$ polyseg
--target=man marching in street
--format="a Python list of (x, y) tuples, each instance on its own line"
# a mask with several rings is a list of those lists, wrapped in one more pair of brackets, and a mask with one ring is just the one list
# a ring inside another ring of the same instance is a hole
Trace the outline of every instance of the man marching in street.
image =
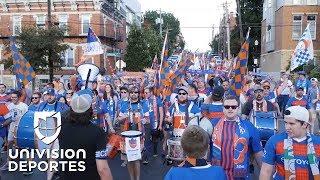
[[(319, 170), (320, 150), (320, 137), (310, 134), (308, 131), (310, 124), (308, 111), (305, 107), (297, 106), (291, 106), (284, 111), (284, 120), (286, 132), (279, 134), (273, 135), (267, 142), (265, 149), (262, 167), (260, 171), (260, 180), (268, 180), (272, 178), (277, 179), (293, 179), (302, 180), (312, 179), (319, 180), (320, 178)], [(276, 168), (275, 174), (274, 172), (274, 168)]]
[[(118, 105), (121, 106), (119, 114), (117, 118), (117, 120), (121, 125), (122, 128), (121, 131), (125, 131), (132, 130), (143, 132), (143, 124), (145, 124), (144, 119), (145, 113), (149, 111), (148, 110), (144, 102), (140, 100), (140, 90), (138, 87), (134, 86), (129, 90), (129, 101), (123, 101), (123, 103)], [(139, 180), (140, 178), (140, 160), (136, 160), (134, 161), (128, 162), (125, 154), (122, 154), (121, 159), (126, 161), (127, 162), (127, 166), (131, 180)]]
[(242, 118), (245, 119), (251, 119), (251, 117), (252, 113), (257, 111), (266, 112), (275, 111), (275, 108), (272, 103), (264, 99), (264, 91), (262, 87), (258, 84), (254, 86), (254, 99), (245, 103), (243, 108), (242, 111)]
[(93, 119), (93, 115), (92, 102), (93, 96), (91, 91), (87, 89), (76, 92), (73, 96), (71, 100), (71, 110), (63, 116), (62, 120), (61, 131), (58, 137), (59, 141), (60, 149), (73, 149), (75, 152), (80, 149), (84, 149), (87, 155), (85, 159), (60, 159), (66, 161), (85, 161), (85, 171), (59, 171), (59, 179), (64, 180), (112, 180), (112, 175), (108, 165), (107, 159), (106, 146), (106, 136), (102, 129), (95, 125), (89, 122)]
[(224, 108), (223, 110), (224, 116), (218, 121), (214, 125), (212, 136), (212, 153), (211, 151), (212, 161), (213, 165), (220, 165), (225, 171), (229, 180), (238, 178), (245, 179), (249, 179), (249, 169), (250, 155), (253, 155), (259, 168), (261, 165), (261, 159), (263, 154), (259, 134), (257, 130), (250, 121), (244, 120), (240, 118), (237, 114), (239, 109), (239, 100), (234, 96), (227, 96), (224, 100), (223, 104)]
[(144, 90), (145, 101), (144, 101), (147, 106), (148, 112), (148, 118), (146, 118), (146, 122), (144, 126), (146, 135), (145, 136), (145, 146), (146, 152), (143, 161), (144, 164), (148, 164), (148, 159), (150, 158), (153, 148), (153, 155), (157, 157), (157, 151), (160, 131), (162, 131), (162, 127), (164, 115), (163, 104), (160, 98), (155, 96), (154, 93), (154, 88), (152, 87), (145, 87)]

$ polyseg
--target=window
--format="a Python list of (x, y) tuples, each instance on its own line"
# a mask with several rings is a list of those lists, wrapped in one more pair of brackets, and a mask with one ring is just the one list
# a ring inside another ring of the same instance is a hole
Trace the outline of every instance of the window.
[(309, 26), (311, 37), (314, 41), (316, 38), (316, 15), (308, 15), (307, 18), (307, 23), (310, 24)]
[(271, 40), (271, 25), (268, 25), (266, 29), (266, 42), (270, 42)]
[(68, 15), (66, 14), (62, 14), (60, 15), (59, 16), (59, 28), (63, 30), (65, 32), (65, 36), (67, 33), (67, 27), (68, 29), (67, 25), (68, 19)]
[(36, 25), (39, 29), (40, 28), (44, 29), (45, 27), (46, 16), (44, 15), (37, 15), (36, 20)]
[(2, 60), (2, 50), (3, 46), (1, 44), (0, 46), (0, 60)]
[(82, 31), (81, 34), (83, 34), (83, 35), (88, 33), (88, 30), (90, 26), (90, 14), (83, 14), (82, 16), (81, 23), (82, 27)]
[(70, 48), (68, 49), (64, 52), (63, 51), (61, 59), (63, 60), (64, 64), (63, 63), (64, 67), (73, 67), (74, 65), (74, 49), (72, 48)]
[(293, 5), (303, 5), (304, 4), (303, 1), (305, 0), (293, 0)]
[(307, 5), (317, 5), (317, 0), (307, 0)]
[(21, 16), (17, 15), (15, 15), (15, 17), (14, 15), (12, 19), (13, 23), (13, 35), (15, 36), (20, 34), (21, 32)]
[(292, 39), (296, 40), (300, 40), (299, 39), (302, 33), (302, 16), (300, 15), (294, 15), (293, 17), (292, 32)]

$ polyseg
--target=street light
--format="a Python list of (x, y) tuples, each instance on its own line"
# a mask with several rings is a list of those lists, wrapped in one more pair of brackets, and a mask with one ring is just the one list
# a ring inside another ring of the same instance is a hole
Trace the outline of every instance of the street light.
[(255, 54), (254, 63), (253, 68), (254, 66), (254, 72), (257, 73), (258, 61), (258, 56), (257, 58), (258, 53), (257, 55), (259, 42), (258, 40), (255, 40), (254, 44), (255, 46)]

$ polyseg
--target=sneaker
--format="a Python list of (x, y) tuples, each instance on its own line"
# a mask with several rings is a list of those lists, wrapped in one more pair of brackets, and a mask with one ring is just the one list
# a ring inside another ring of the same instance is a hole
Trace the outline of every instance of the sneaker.
[(142, 163), (142, 164), (147, 165), (149, 163), (147, 159), (144, 159)]
[(173, 164), (173, 162), (170, 158), (169, 160), (168, 158), (167, 163), (168, 166)]
[(23, 172), (23, 175), (27, 176), (33, 174), (33, 171), (25, 171), (27, 172)]
[(0, 169), (2, 171), (7, 171), (9, 168), (8, 162), (6, 162)]
[(125, 167), (127, 164), (125, 161), (121, 164), (121, 167)]

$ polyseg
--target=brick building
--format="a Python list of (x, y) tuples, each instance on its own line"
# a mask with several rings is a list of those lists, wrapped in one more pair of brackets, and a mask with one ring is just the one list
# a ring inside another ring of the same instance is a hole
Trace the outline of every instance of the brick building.
[(320, 32), (319, 34), (320, 26), (320, 0), (265, 0), (263, 7), (263, 16), (261, 32), (261, 57), (260, 62), (261, 70), (265, 72), (279, 72), (286, 69), (291, 60), (291, 56), (298, 42), (308, 23), (310, 23), (310, 29), (313, 40), (315, 58), (318, 62), (320, 59)]
[[(120, 59), (125, 51), (126, 43), (126, 7), (122, 1), (123, 0), (71, 0), (67, 1), (63, 0), (51, 0), (52, 17), (52, 21), (54, 25), (62, 27), (67, 27), (64, 42), (71, 47), (63, 54), (64, 64), (63, 71), (55, 72), (55, 74), (74, 74), (75, 72), (74, 64), (78, 62), (83, 53), (81, 45), (86, 42), (86, 38), (89, 26), (91, 26), (99, 38), (103, 46), (105, 53), (101, 55), (96, 55), (93, 61), (98, 67), (103, 67), (109, 72), (114, 69), (115, 60)], [(42, 28), (47, 28), (47, 0), (7, 0), (0, 2), (0, 59), (2, 59), (4, 54), (4, 41), (8, 41), (8, 37), (18, 35), (21, 31), (22, 27), (32, 25)], [(47, 76), (37, 76), (45, 79), (49, 78)]]

